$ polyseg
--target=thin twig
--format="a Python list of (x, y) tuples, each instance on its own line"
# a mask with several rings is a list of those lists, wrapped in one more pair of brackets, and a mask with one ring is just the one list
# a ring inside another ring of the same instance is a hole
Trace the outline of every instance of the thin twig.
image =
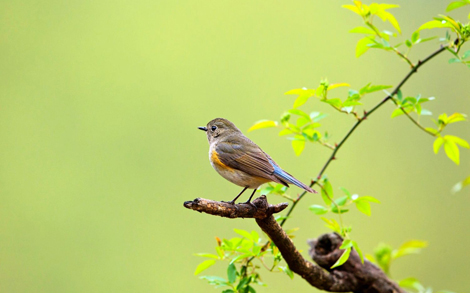
[[(406, 116), (418, 127), (425, 132), (429, 134), (434, 137), (438, 136), (434, 133), (426, 129), (416, 120), (401, 106), (399, 107)], [(398, 104), (395, 99), (391, 98), (393, 99), (391, 99), (394, 104), (398, 106)]]
[[(395, 88), (392, 93), (387, 96), (369, 111), (364, 113), (363, 117), (355, 123), (345, 136), (343, 138), (333, 151), (331, 155), (322, 168), (315, 180), (312, 181), (309, 186), (312, 187), (319, 181), (329, 165), (336, 157), (336, 155), (339, 150), (358, 126), (374, 112), (394, 96), (414, 73), (416, 73), (419, 68), (427, 62), (442, 52), (446, 50), (447, 46), (442, 46), (434, 52), (424, 59), (418, 62), (408, 73), (403, 79)], [(291, 205), (285, 217), (279, 225), (283, 226), (292, 212), (295, 208), (298, 203), (305, 195), (307, 191), (303, 191), (299, 196), (295, 202)]]

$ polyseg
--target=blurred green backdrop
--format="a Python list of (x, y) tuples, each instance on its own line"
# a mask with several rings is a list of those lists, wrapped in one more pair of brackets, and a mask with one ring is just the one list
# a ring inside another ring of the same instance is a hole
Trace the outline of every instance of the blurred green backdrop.
[[(357, 89), (369, 82), (377, 84), (396, 84), (408, 71), (408, 66), (390, 53), (371, 51), (357, 60), (353, 55), (358, 37), (347, 32), (360, 24), (359, 17), (339, 6), (346, 1), (138, 1), (0, 1), (0, 292), (217, 292), (192, 273), (202, 259), (191, 255), (197, 252), (212, 252), (215, 245), (214, 236), (229, 238), (236, 236), (232, 228), (259, 230), (252, 220), (229, 220), (184, 210), (182, 202), (199, 196), (219, 200), (232, 198), (241, 189), (218, 176), (208, 162), (208, 145), (204, 134), (195, 128), (216, 117), (227, 117), (244, 131), (256, 120), (274, 119), (291, 106), (294, 98), (282, 94), (292, 88), (316, 86), (323, 76), (334, 82), (347, 82)], [(383, 107), (358, 129), (326, 172), (334, 185), (346, 187), (355, 193), (377, 196), (383, 204), (373, 206), (371, 218), (353, 211), (344, 218), (354, 226), (353, 236), (367, 253), (379, 243), (386, 242), (396, 246), (410, 239), (429, 240), (430, 246), (421, 254), (397, 261), (391, 270), (394, 278), (413, 276), (432, 288), (464, 292), (470, 288), (468, 273), (470, 236), (467, 232), (469, 220), (470, 188), (452, 196), (450, 186), (470, 174), (470, 153), (462, 150), (460, 167), (441, 154), (433, 155), (431, 138), (402, 117), (391, 120), (390, 115), (394, 107), (390, 104)], [(403, 89), (406, 95), (436, 96), (437, 100), (427, 106), (435, 113), (470, 112), (469, 93), (470, 71), (463, 66), (446, 64), (450, 54), (443, 54), (422, 68)], [(328, 157), (329, 150), (309, 144), (301, 158), (295, 157), (288, 141), (278, 137), (274, 129), (251, 132), (248, 136), (260, 145), (284, 168), (305, 182), (315, 175)], [(394, 1), (403, 7), (393, 11), (401, 24), (404, 36), (408, 36), (422, 23), (443, 12), (449, 2), (438, 0)], [(286, 227), (300, 227), (294, 242), (307, 255), (306, 240), (327, 232), (321, 220), (306, 209), (312, 204), (321, 202), (320, 197), (312, 195), (301, 203)], [(283, 275), (264, 272), (262, 276), (268, 288), (256, 288), (261, 292), (307, 291), (311, 288), (298, 275), (292, 280)], [(337, 142), (354, 122), (311, 100), (303, 109), (331, 112), (324, 126)], [(469, 123), (450, 125), (449, 132), (470, 140)], [(439, 44), (432, 42), (410, 54), (416, 59), (435, 50)], [(367, 96), (366, 109), (376, 103), (384, 94)], [(224, 275), (226, 267), (216, 265), (205, 273)], [(467, 14), (458, 11), (452, 15), (464, 20)], [(270, 202), (281, 202), (281, 198), (272, 195)], [(426, 32), (427, 36), (445, 33), (441, 31)]]

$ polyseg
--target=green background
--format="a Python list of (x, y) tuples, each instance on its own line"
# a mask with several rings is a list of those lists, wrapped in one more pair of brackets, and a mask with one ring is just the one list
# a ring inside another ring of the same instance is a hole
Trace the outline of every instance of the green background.
[[(233, 228), (260, 231), (251, 219), (230, 220), (185, 210), (182, 202), (199, 197), (221, 200), (230, 200), (241, 189), (217, 175), (208, 162), (208, 145), (205, 135), (196, 128), (216, 117), (228, 118), (245, 132), (258, 119), (276, 119), (291, 106), (295, 97), (282, 94), (293, 88), (317, 86), (321, 78), (327, 77), (332, 83), (347, 82), (357, 89), (368, 83), (395, 85), (408, 72), (408, 66), (393, 55), (382, 51), (370, 51), (357, 60), (353, 53), (359, 36), (347, 32), (362, 23), (358, 17), (340, 6), (348, 1), (0, 1), (0, 292), (217, 292), (192, 273), (203, 259), (192, 255), (197, 252), (214, 252), (215, 237), (230, 238), (235, 236)], [(460, 166), (456, 166), (443, 153), (433, 154), (431, 137), (418, 129), (404, 117), (389, 119), (394, 106), (388, 103), (371, 116), (350, 139), (326, 172), (336, 189), (341, 185), (360, 195), (371, 195), (381, 200), (381, 205), (373, 204), (371, 218), (354, 211), (344, 217), (354, 228), (352, 236), (369, 254), (380, 241), (396, 246), (410, 239), (428, 240), (430, 245), (422, 254), (398, 260), (392, 267), (393, 278), (418, 277), (426, 286), (463, 292), (470, 288), (468, 273), (470, 237), (468, 233), (470, 188), (452, 196), (449, 188), (470, 174), (470, 153), (462, 149)], [(405, 95), (435, 96), (437, 100), (425, 106), (436, 114), (457, 112), (470, 113), (469, 92), (470, 70), (463, 65), (446, 63), (451, 54), (443, 54), (422, 67), (403, 89)], [(285, 169), (304, 182), (316, 175), (330, 154), (330, 150), (310, 143), (300, 158), (295, 156), (288, 141), (279, 137), (274, 129), (254, 131), (248, 134)], [(392, 10), (401, 25), (404, 36), (409, 36), (420, 25), (445, 10), (447, 0), (395, 1), (403, 7)], [(300, 227), (294, 244), (307, 255), (306, 240), (327, 232), (323, 222), (308, 210), (309, 205), (322, 203), (319, 196), (309, 195), (299, 205), (286, 228)], [(301, 108), (306, 111), (331, 112), (321, 129), (330, 131), (332, 142), (338, 142), (355, 121), (336, 113), (313, 99)], [(293, 281), (283, 274), (262, 272), (262, 277), (269, 287), (255, 287), (260, 292), (308, 291), (311, 287), (297, 275)], [(447, 132), (470, 140), (469, 122), (461, 122), (448, 127)], [(415, 61), (438, 48), (437, 40), (421, 45), (410, 55)], [(226, 265), (218, 264), (204, 273), (225, 276)], [(366, 109), (377, 103), (385, 94), (379, 93), (365, 98)], [(450, 14), (465, 21), (469, 9)], [(424, 31), (425, 36), (444, 35), (444, 30)], [(269, 196), (271, 203), (284, 201), (276, 196)], [(336, 90), (338, 97), (344, 97), (345, 89)], [(293, 187), (289, 193), (294, 196), (300, 189)], [(424, 116), (425, 126), (433, 126)]]

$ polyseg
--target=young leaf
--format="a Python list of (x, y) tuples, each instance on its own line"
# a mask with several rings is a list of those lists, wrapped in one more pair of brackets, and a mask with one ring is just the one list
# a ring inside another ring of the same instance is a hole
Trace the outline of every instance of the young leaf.
[(427, 22), (419, 27), (418, 30), (419, 31), (425, 29), (441, 28), (445, 28), (445, 27), (449, 28), (453, 27), (451, 25), (446, 22), (442, 22), (437, 20), (433, 20), (428, 22)]
[(294, 274), (293, 273), (289, 268), (288, 266), (284, 267), (285, 266), (279, 266), (279, 270), (284, 272), (292, 279), (294, 278)]
[(414, 44), (415, 43), (419, 40), (419, 31), (415, 31), (412, 35), (411, 40)]
[(309, 211), (310, 210), (314, 213), (318, 215), (320, 215), (324, 214), (328, 212), (328, 209), (320, 205), (313, 205), (309, 207)]
[(247, 231), (239, 229), (233, 229), (234, 232), (250, 240), (252, 240), (252, 235)]
[(291, 109), (287, 111), (288, 113), (300, 116), (305, 118), (310, 121), (311, 119), (309, 115), (303, 111), (296, 109)]
[(371, 216), (371, 210), (369, 202), (365, 200), (358, 200), (354, 201), (358, 210), (363, 213), (367, 215), (367, 216)]
[(356, 57), (359, 57), (367, 51), (371, 47), (368, 45), (374, 44), (374, 42), (369, 37), (365, 37), (358, 41), (356, 47)]
[(296, 139), (297, 140), (292, 140), (292, 147), (296, 155), (299, 156), (301, 154), (305, 147), (305, 138), (304, 140), (300, 140)]
[(460, 145), (462, 147), (466, 148), (470, 148), (470, 146), (468, 142), (463, 139), (456, 136), (448, 135), (447, 135), (443, 138), (447, 141), (451, 141), (455, 143), (456, 144)]
[(463, 6), (468, 5), (470, 4), (470, 2), (468, 0), (466, 1), (459, 1), (453, 2), (448, 5), (446, 9), (447, 12), (458, 8)]
[(325, 178), (323, 186), (323, 188), (321, 188), (321, 194), (324, 201), (326, 205), (330, 205), (332, 203), (331, 199), (333, 198), (333, 189), (331, 184), (329, 180)]
[(275, 121), (266, 120), (263, 120), (256, 122), (253, 126), (248, 129), (248, 132), (255, 130), (264, 128), (275, 127), (277, 126), (277, 122)]
[(208, 268), (216, 263), (216, 261), (214, 260), (208, 260), (204, 261), (198, 265), (194, 273), (194, 275), (197, 275)]
[(348, 259), (351, 251), (351, 247), (348, 247), (343, 253), (341, 256), (335, 263), (331, 268), (332, 269), (336, 267), (340, 266), (345, 263)]
[(227, 269), (227, 274), (229, 283), (233, 284), (236, 280), (237, 274), (237, 270), (234, 264), (232, 263), (230, 263)]
[(328, 86), (328, 90), (330, 90), (340, 87), (347, 87), (351, 86), (347, 83), (339, 83), (337, 84), (332, 84)]
[(292, 131), (292, 130), (285, 128), (287, 129), (284, 129), (279, 132), (279, 136), (282, 136), (294, 133)]
[(333, 219), (328, 219), (324, 217), (321, 217), (321, 219), (327, 223), (325, 226), (330, 229), (339, 234), (341, 234), (341, 228), (337, 221)]
[(418, 290), (416, 291), (423, 292), (424, 292), (425, 288), (424, 287), (416, 278), (410, 277), (399, 281), (399, 286), (404, 288)]
[(444, 145), (444, 149), (446, 154), (452, 161), (458, 165), (459, 165), (459, 150), (455, 142), (451, 141), (445, 140)]
[(352, 241), (352, 244), (354, 248), (360, 257), (361, 258), (361, 262), (364, 263), (364, 258), (363, 254), (358, 245), (356, 241)]
[(433, 144), (433, 149), (435, 154), (437, 154), (440, 148), (445, 141), (442, 137), (437, 137)]

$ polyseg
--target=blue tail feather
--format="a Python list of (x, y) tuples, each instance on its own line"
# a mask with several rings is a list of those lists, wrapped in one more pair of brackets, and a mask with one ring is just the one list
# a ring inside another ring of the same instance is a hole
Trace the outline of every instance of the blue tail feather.
[(279, 167), (275, 165), (274, 166), (274, 172), (273, 174), (282, 181), (287, 181), (285, 182), (293, 184), (309, 192), (314, 192), (311, 188), (306, 185), (298, 180), (288, 173), (283, 170)]

